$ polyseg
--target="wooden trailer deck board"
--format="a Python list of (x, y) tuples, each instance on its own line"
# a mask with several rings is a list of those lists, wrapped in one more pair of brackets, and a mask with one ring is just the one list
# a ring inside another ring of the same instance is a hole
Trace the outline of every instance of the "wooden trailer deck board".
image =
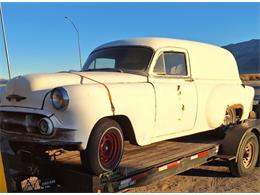
[[(119, 167), (123, 169), (127, 169), (127, 172), (132, 174), (133, 173), (138, 172), (138, 170), (148, 169), (152, 166), (159, 165), (172, 160), (185, 157), (193, 154), (198, 153), (213, 147), (219, 144), (219, 141), (215, 139), (208, 133), (204, 133), (197, 136), (187, 137), (176, 139), (169, 140), (156, 143), (145, 146), (139, 146), (133, 145), (128, 142), (125, 142), (124, 154), (121, 162)], [(81, 165), (80, 156), (79, 152), (73, 151), (71, 152), (67, 152), (57, 157), (57, 165), (79, 171), (82, 171)]]

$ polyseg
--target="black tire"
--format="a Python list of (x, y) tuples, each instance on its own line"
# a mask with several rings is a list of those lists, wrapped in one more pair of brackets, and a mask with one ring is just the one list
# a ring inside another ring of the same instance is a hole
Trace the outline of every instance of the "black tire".
[(255, 169), (258, 158), (259, 152), (259, 143), (257, 138), (255, 134), (251, 132), (250, 132), (246, 134), (238, 150), (237, 162), (235, 162), (235, 160), (230, 162), (230, 170), (233, 175), (239, 177), (245, 176), (251, 174), (254, 170)]
[(14, 154), (18, 154), (17, 153), (20, 148), (17, 144), (18, 143), (12, 142), (9, 141), (9, 145), (11, 149)]
[(258, 156), (258, 160), (256, 166), (256, 167), (260, 167), (260, 152)]
[(115, 121), (108, 119), (103, 119), (97, 123), (94, 128), (89, 138), (87, 149), (81, 152), (81, 159), (82, 165), (86, 172), (96, 175), (100, 175), (100, 174), (105, 172), (112, 171), (117, 168), (121, 160), (123, 153), (123, 146), (124, 140), (122, 131), (119, 125)]
[(256, 109), (256, 118), (259, 119), (260, 119), (260, 101), (259, 99)]

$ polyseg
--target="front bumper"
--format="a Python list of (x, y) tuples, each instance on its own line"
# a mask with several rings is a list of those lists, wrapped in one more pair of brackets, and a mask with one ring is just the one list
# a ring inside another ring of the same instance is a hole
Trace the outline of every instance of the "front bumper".
[(9, 131), (1, 129), (0, 130), (0, 135), (5, 139), (10, 142), (32, 143), (41, 145), (58, 147), (69, 146), (75, 146), (79, 147), (83, 143), (75, 141), (75, 131), (77, 130), (71, 129), (55, 129), (55, 133), (54, 135), (50, 137), (38, 135), (28, 134), (16, 132)]
[[(43, 110), (37, 109), (22, 108), (4, 107), (0, 107), (0, 117), (3, 117), (0, 120), (0, 135), (5, 139), (10, 142), (29, 143), (40, 145), (58, 147), (72, 146), (76, 147), (80, 149), (82, 143), (78, 140), (79, 136), (78, 137), (79, 132), (78, 128), (66, 125), (59, 120), (54, 114)], [(45, 135), (41, 134), (38, 128), (38, 123), (41, 118), (48, 118), (53, 124), (54, 129), (52, 135)]]

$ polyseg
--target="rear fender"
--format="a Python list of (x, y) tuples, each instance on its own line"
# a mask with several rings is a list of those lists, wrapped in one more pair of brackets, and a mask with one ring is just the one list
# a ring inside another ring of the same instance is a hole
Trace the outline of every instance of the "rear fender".
[(241, 85), (237, 84), (232, 84), (226, 85), (223, 84), (216, 86), (212, 91), (208, 99), (207, 105), (206, 114), (208, 125), (208, 126), (212, 128), (216, 128), (218, 127), (223, 123), (225, 115), (226, 110), (228, 106), (241, 105), (239, 106), (243, 108), (243, 113), (241, 117), (242, 120), (247, 119), (251, 110), (252, 106), (251, 104), (254, 96), (254, 89), (250, 87), (242, 87)]

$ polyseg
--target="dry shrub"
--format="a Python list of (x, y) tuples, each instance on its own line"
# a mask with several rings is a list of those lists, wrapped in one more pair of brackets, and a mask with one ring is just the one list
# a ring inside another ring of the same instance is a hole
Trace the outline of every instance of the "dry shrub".
[(246, 81), (251, 81), (260, 80), (260, 74), (256, 73), (257, 74), (241, 74), (240, 76), (241, 80)]
[(256, 80), (256, 75), (251, 75), (249, 76), (250, 80)]
[(260, 74), (257, 74), (256, 76), (256, 80), (260, 80)]
[(240, 79), (243, 81), (249, 81), (250, 79), (248, 76), (244, 75), (240, 75)]

